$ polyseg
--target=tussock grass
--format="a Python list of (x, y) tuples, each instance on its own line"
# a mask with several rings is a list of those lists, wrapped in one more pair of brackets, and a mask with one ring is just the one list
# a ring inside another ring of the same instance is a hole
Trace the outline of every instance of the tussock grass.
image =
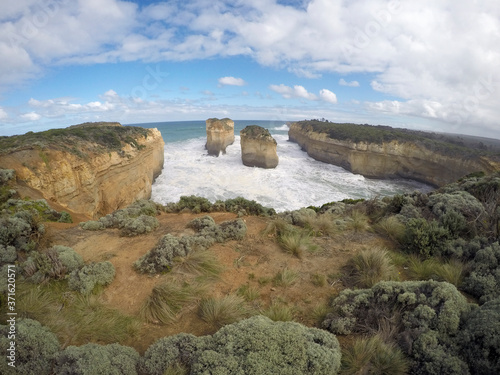
[(325, 213), (314, 217), (306, 216), (304, 219), (304, 227), (308, 230), (315, 236), (329, 236), (334, 235), (340, 232), (340, 228), (335, 224), (335, 220), (337, 217), (331, 214), (327, 214)]
[(279, 218), (269, 221), (266, 227), (263, 231), (262, 234), (267, 236), (271, 235), (279, 237), (280, 236), (286, 233), (295, 231), (295, 229), (291, 224), (287, 223), (284, 219), (280, 218)]
[(247, 306), (243, 298), (239, 296), (230, 294), (221, 298), (210, 297), (202, 299), (199, 306), (199, 314), (200, 318), (216, 330), (226, 325), (231, 324), (250, 316), (251, 312)]
[(268, 308), (262, 311), (262, 316), (263, 315), (274, 321), (293, 321), (293, 309), (283, 303), (273, 302)]
[(65, 283), (59, 282), (55, 283), (49, 283), (43, 286), (34, 286), (18, 283), (18, 288), (16, 308), (19, 315), (37, 320), (51, 329), (58, 337), (63, 346), (83, 344), (89, 342), (98, 342), (106, 344), (116, 342), (122, 342), (136, 335), (139, 329), (139, 322), (136, 318), (124, 314), (114, 309), (105, 306), (97, 295), (84, 296), (78, 293), (67, 290)]
[(184, 257), (178, 257), (174, 258), (173, 272), (176, 273), (207, 277), (210, 278), (217, 278), (223, 270), (223, 266), (219, 262), (212, 252), (206, 250), (199, 251), (196, 251), (189, 253)]
[(350, 220), (347, 221), (347, 227), (357, 233), (358, 232), (362, 232), (368, 230), (369, 226), (369, 219), (367, 215), (362, 212), (358, 210), (352, 210), (350, 214)]
[(323, 302), (314, 306), (314, 307), (311, 312), (311, 316), (314, 320), (316, 324), (316, 325), (320, 326), (325, 319), (326, 316), (330, 311), (328, 304), (324, 302)]
[(284, 268), (283, 270), (277, 273), (273, 279), (273, 284), (276, 286), (280, 286), (287, 287), (292, 285), (297, 281), (298, 277), (298, 272), (287, 268)]
[(460, 261), (455, 259), (452, 259), (447, 262), (443, 264), (439, 264), (438, 269), (437, 267), (436, 272), (440, 280), (446, 281), (458, 287), (462, 284), (466, 271), (467, 266)]
[(281, 247), (287, 252), (301, 259), (305, 252), (313, 252), (317, 250), (317, 246), (313, 243), (310, 237), (307, 234), (297, 231), (286, 233), (280, 236), (278, 241)]
[(315, 274), (311, 274), (310, 279), (311, 277), (311, 283), (316, 286), (321, 287), (325, 286), (327, 281), (327, 279), (326, 275), (318, 273), (313, 273)]
[(401, 375), (407, 373), (409, 367), (408, 360), (397, 346), (391, 343), (387, 343), (378, 335), (367, 338), (359, 338), (355, 340), (353, 344), (342, 351), (341, 375), (374, 374)]
[(431, 258), (423, 260), (416, 256), (412, 255), (409, 257), (408, 270), (408, 274), (410, 278), (417, 280), (427, 280), (432, 279), (449, 282), (457, 287), (460, 286), (465, 276), (467, 269), (467, 265), (460, 261), (455, 259), (452, 259), (444, 262), (437, 258)]
[(247, 284), (240, 286), (237, 291), (237, 295), (241, 297), (247, 302), (251, 302), (259, 298), (260, 294), (259, 290)]
[(377, 282), (385, 280), (391, 280), (395, 279), (397, 275), (397, 271), (386, 249), (378, 248), (363, 250), (349, 259), (344, 267), (345, 271), (343, 278), (343, 280), (346, 285), (357, 286), (363, 288), (369, 288), (376, 284)]
[(418, 256), (414, 255), (410, 255), (408, 263), (408, 269), (407, 273), (410, 278), (416, 280), (422, 280), (437, 279), (438, 277), (436, 271), (438, 265), (436, 259), (432, 258), (421, 260)]
[(177, 282), (165, 282), (153, 288), (151, 295), (145, 301), (140, 310), (140, 316), (145, 320), (152, 323), (167, 324), (174, 322), (177, 318), (182, 309), (192, 305), (200, 299), (204, 291), (202, 287), (185, 283), (181, 284)]
[(404, 239), (405, 233), (405, 228), (404, 224), (399, 221), (396, 216), (390, 216), (380, 220), (375, 226), (374, 224), (374, 229), (379, 233), (387, 237), (393, 241), (397, 243), (402, 243)]

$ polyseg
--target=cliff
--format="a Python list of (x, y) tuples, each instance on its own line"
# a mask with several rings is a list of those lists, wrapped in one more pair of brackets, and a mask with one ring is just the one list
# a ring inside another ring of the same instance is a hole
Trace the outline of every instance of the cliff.
[(277, 142), (271, 135), (268, 130), (256, 125), (252, 125), (244, 128), (240, 133), (240, 138), (242, 161), (245, 166), (265, 168), (274, 168), (278, 165), (279, 161), (277, 153)]
[(207, 139), (206, 148), (209, 155), (215, 156), (219, 156), (220, 152), (225, 153), (226, 151), (226, 147), (234, 143), (234, 123), (231, 119), (225, 118), (220, 120), (216, 118), (211, 118), (206, 120), (206, 125)]
[(150, 198), (153, 180), (162, 172), (164, 157), (164, 142), (159, 131), (155, 129), (146, 129), (134, 127), (108, 126), (101, 124), (88, 124), (87, 126), (62, 129), (56, 129), (38, 133), (28, 133), (24, 136), (2, 137), (0, 141), (0, 167), (14, 169), (19, 183), (37, 191), (47, 200), (55, 203), (73, 212), (82, 213), (91, 217), (98, 217), (128, 205), (138, 199)]
[[(403, 178), (417, 180), (438, 187), (453, 182), (462, 177), (473, 172), (482, 171), (489, 173), (500, 170), (500, 163), (498, 157), (455, 145), (423, 137), (420, 132), (400, 132), (388, 127), (372, 127), (349, 124), (338, 124), (358, 127), (352, 133), (357, 132), (356, 136), (346, 134), (346, 127), (333, 128), (325, 124), (316, 127), (305, 121), (291, 124), (289, 132), (289, 140), (297, 143), (312, 157), (317, 160), (340, 166), (349, 171), (371, 178)], [(361, 140), (363, 137), (368, 138), (378, 138), (374, 141)], [(358, 139), (353, 140), (348, 137)]]

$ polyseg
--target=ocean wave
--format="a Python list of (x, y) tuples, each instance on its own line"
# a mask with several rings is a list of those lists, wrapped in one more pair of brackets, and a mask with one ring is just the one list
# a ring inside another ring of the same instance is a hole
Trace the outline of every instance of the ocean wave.
[(272, 128), (272, 130), (281, 131), (287, 131), (289, 130), (289, 126), (286, 124), (282, 124), (284, 125)]

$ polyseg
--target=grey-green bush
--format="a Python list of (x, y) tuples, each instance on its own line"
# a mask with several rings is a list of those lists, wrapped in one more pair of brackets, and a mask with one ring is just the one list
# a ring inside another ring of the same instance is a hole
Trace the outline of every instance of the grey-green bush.
[(104, 286), (109, 284), (113, 281), (115, 274), (115, 269), (111, 262), (105, 261), (106, 262), (93, 263), (87, 264), (78, 270), (74, 270), (70, 275), (68, 281), (68, 285), (70, 289), (79, 291), (81, 294), (86, 295), (91, 294), (95, 287), (99, 285)]
[[(52, 361), (54, 357), (60, 349), (60, 345), (56, 336), (47, 328), (43, 326), (37, 321), (29, 319), (16, 320), (16, 327), (15, 340), (9, 339), (10, 325), (0, 325), (0, 349), (3, 357), (0, 363), (0, 373), (5, 374), (15, 374), (24, 375), (28, 374), (47, 375), (52, 373)], [(8, 366), (9, 359), (5, 357), (11, 354), (9, 352), (11, 345), (11, 341), (15, 341), (15, 368)]]
[(82, 229), (92, 231), (102, 230), (106, 228), (105, 227), (104, 224), (100, 221), (89, 220), (91, 221), (81, 222), (79, 225)]
[(106, 374), (107, 375), (135, 375), (138, 373), (136, 368), (140, 357), (135, 349), (117, 344), (101, 345), (90, 343), (79, 347), (73, 346), (69, 346), (58, 354), (55, 358), (54, 367), (54, 373), (59, 374), (86, 375)]
[(5, 246), (1, 244), (0, 245), (0, 265), (11, 263), (12, 263), (17, 259), (17, 255), (16, 248), (13, 246), (8, 246), (10, 245)]
[(470, 275), (464, 279), (463, 289), (467, 292), (478, 298), (481, 303), (500, 297), (500, 246), (498, 242), (491, 244), (491, 245), (477, 251), (476, 255), (470, 265)]
[(1, 185), (5, 184), (9, 181), (14, 178), (15, 174), (15, 170), (9, 169), (0, 169), (0, 183)]
[(286, 375), (306, 375), (335, 374), (339, 371), (341, 354), (339, 343), (335, 336), (325, 331), (314, 328), (309, 328), (295, 322), (275, 322), (263, 316), (254, 317), (223, 327), (211, 337), (204, 337), (204, 346), (196, 351), (191, 362), (191, 374), (197, 375), (206, 374), (228, 374), (271, 375), (277, 374)]
[(500, 298), (496, 298), (475, 309), (466, 317), (465, 322), (459, 334), (459, 342), (461, 346), (463, 355), (469, 366), (471, 373), (479, 375), (484, 374), (500, 374)]
[(70, 247), (59, 245), (54, 245), (51, 249), (56, 252), (61, 262), (66, 268), (67, 272), (71, 272), (81, 267), (84, 263), (83, 259), (81, 255), (77, 253)]
[(122, 222), (121, 227), (120, 235), (125, 236), (136, 236), (142, 234), (148, 233), (154, 230), (159, 227), (159, 221), (154, 217), (146, 215), (141, 215), (136, 218), (128, 218)]
[(418, 369), (423, 367), (436, 369), (437, 373), (453, 374), (455, 370), (464, 368), (463, 360), (459, 357), (457, 345), (453, 338), (458, 334), (461, 317), (470, 311), (470, 306), (466, 300), (454, 286), (446, 282), (426, 281), (414, 281), (396, 282), (390, 281), (378, 283), (370, 289), (354, 290), (344, 290), (332, 303), (332, 312), (328, 314), (323, 322), (323, 327), (336, 334), (371, 333), (379, 331), (381, 327), (390, 332), (401, 348), (412, 359), (411, 370), (418, 374)]
[(421, 218), (419, 219), (410, 219), (406, 224), (406, 229), (403, 241), (403, 248), (406, 252), (418, 254), (424, 257), (439, 256), (445, 246), (446, 242), (450, 237), (450, 234), (446, 228), (439, 226), (438, 222), (434, 220), (430, 221)]

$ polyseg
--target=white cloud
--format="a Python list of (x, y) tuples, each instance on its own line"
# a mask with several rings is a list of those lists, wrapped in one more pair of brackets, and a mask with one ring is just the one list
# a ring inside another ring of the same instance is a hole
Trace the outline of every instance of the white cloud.
[(4, 120), (8, 118), (9, 116), (6, 111), (2, 108), (0, 106), (0, 120)]
[(225, 76), (227, 77), (222, 77), (218, 79), (218, 82), (220, 86), (230, 85), (233, 86), (242, 86), (246, 85), (246, 82), (241, 78), (237, 78), (230, 76)]
[(360, 86), (359, 82), (354, 80), (349, 82), (348, 83), (345, 79), (341, 78), (338, 83), (342, 86), (354, 87), (358, 87)]
[(286, 99), (295, 98), (301, 98), (309, 100), (317, 100), (317, 96), (315, 94), (309, 93), (303, 86), (297, 85), (292, 86), (294, 87), (287, 86), (283, 84), (277, 85), (272, 84), (268, 87), (272, 90), (282, 95), (282, 97)]
[(327, 89), (324, 89), (320, 90), (320, 97), (323, 101), (335, 104), (337, 103), (337, 98), (336, 94), (331, 91)]
[(27, 121), (36, 121), (40, 120), (42, 116), (39, 114), (35, 112), (29, 112), (31, 113), (27, 113), (20, 116), (23, 119)]

